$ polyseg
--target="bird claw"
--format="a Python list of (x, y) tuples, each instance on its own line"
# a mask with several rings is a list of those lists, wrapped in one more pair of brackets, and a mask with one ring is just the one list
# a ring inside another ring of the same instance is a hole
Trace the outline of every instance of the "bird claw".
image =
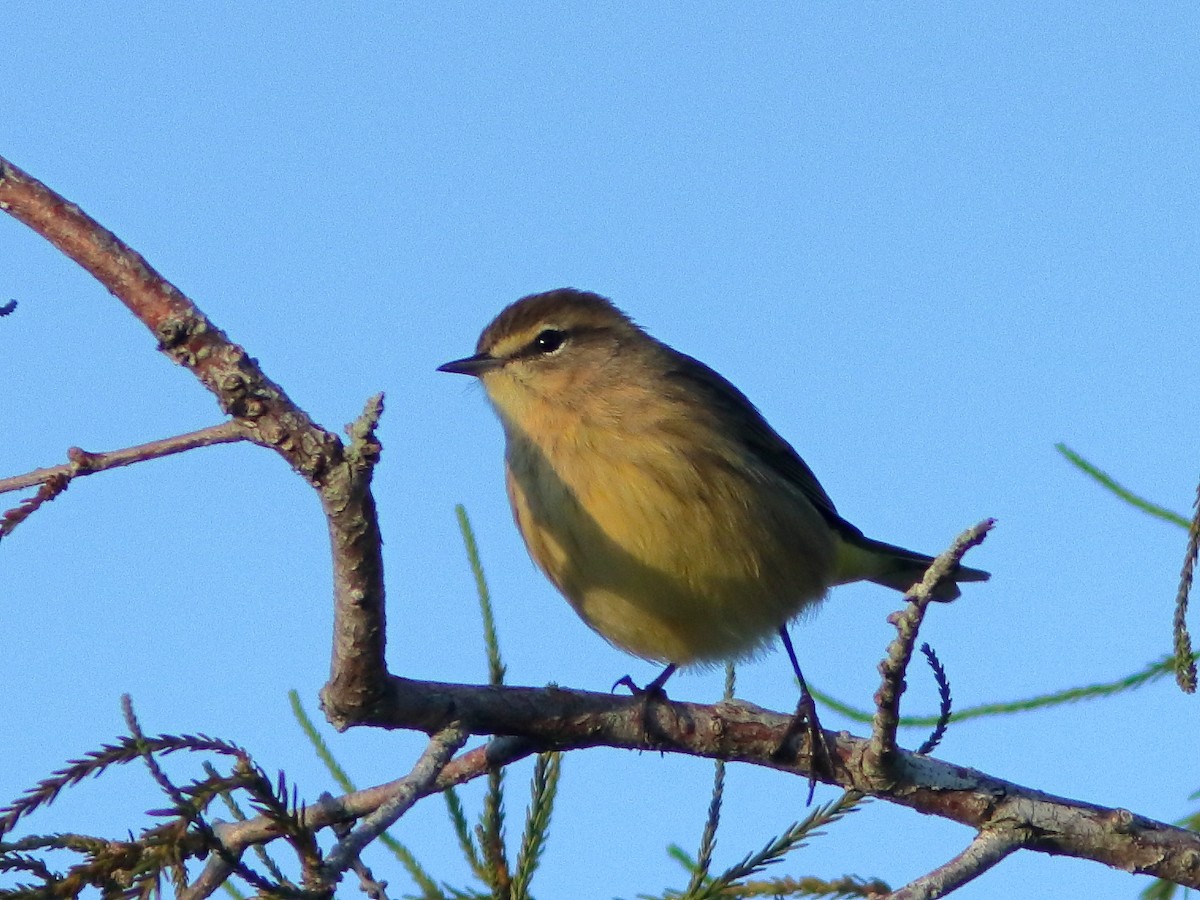
[(617, 689), (621, 687), (628, 688), (632, 694), (636, 696), (642, 694), (644, 690), (636, 684), (628, 674), (618, 679), (612, 686), (610, 693), (616, 693)]
[(794, 759), (795, 755), (791, 748), (793, 739), (803, 730), (809, 739), (809, 760), (810, 770), (808, 780), (809, 789), (806, 805), (811, 805), (814, 797), (818, 775), (830, 778), (834, 777), (833, 755), (827, 738), (818, 718), (814, 700), (808, 692), (804, 691), (801, 696), (794, 715), (774, 754), (775, 759), (782, 762)]
[(665, 683), (677, 669), (676, 664), (670, 664), (654, 679), (643, 688), (635, 684), (629, 675), (625, 675), (614, 683), (611, 690), (615, 693), (618, 687), (627, 687), (635, 697), (644, 697), (666, 701), (667, 697), (664, 688)]

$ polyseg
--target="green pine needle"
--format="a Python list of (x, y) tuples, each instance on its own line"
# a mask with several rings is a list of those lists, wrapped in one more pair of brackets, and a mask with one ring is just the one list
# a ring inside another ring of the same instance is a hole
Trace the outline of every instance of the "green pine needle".
[(537, 755), (531, 789), (531, 802), (527, 813), (526, 824), (518, 856), (510, 894), (511, 900), (529, 900), (529, 889), (532, 877), (538, 866), (548, 837), (550, 820), (557, 792), (561, 769), (562, 754), (558, 752)]
[[(711, 798), (696, 860), (690, 861), (691, 879), (684, 895), (691, 896), (700, 890), (709, 880), (709, 873), (716, 844), (716, 839), (723, 799), (726, 766), (724, 760), (716, 759), (714, 766), (714, 782)], [(736, 671), (733, 663), (726, 663), (725, 682), (723, 697), (725, 701), (733, 700), (736, 684)]]
[(485, 881), (485, 868), (482, 863), (477, 849), (460, 799), (456, 790), (450, 786), (442, 793), (455, 834), (468, 865), (476, 876)]
[(793, 825), (757, 853), (749, 855), (716, 878), (708, 881), (700, 890), (686, 894), (688, 900), (714, 900), (728, 895), (728, 890), (734, 883), (746, 878), (783, 859), (789, 852), (804, 845), (809, 839), (821, 835), (819, 829), (836, 821), (855, 809), (863, 798), (861, 794), (847, 790), (839, 798), (815, 809), (804, 820)]
[(1137, 495), (1120, 485), (1115, 480), (1062, 443), (1058, 443), (1054, 446), (1067, 460), (1102, 486), (1124, 501), (1154, 517), (1170, 522), (1186, 529), (1191, 524), (1189, 519)]
[(503, 684), (506, 670), (501, 658), (490, 594), (480, 557), (477, 543), (465, 507), (459, 503), (455, 509), (469, 563), (475, 580), (482, 615), (490, 684), (495, 685)]
[(297, 690), (292, 688), (287, 694), (293, 715), (319, 758), (343, 793), (350, 793), (357, 789), (346, 772), (335, 759), (327, 744), (319, 732), (315, 724), (304, 708)]
[[(950, 723), (999, 715), (1011, 714), (1115, 695), (1141, 687), (1173, 673), (1176, 659), (1171, 655), (1128, 676), (1112, 681), (1077, 687), (1020, 700), (978, 705), (954, 712), (949, 719)], [(856, 722), (867, 723), (872, 721), (874, 713), (859, 709), (810, 687), (810, 693), (824, 705)], [(900, 724), (905, 727), (931, 727), (937, 724), (938, 715), (902, 717)]]

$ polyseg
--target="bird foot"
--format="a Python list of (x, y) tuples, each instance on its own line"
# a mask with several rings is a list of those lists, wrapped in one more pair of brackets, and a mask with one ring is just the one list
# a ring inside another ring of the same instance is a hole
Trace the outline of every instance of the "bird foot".
[(793, 741), (802, 731), (808, 736), (809, 752), (809, 789), (806, 805), (811, 805), (819, 775), (829, 778), (834, 776), (833, 754), (817, 715), (815, 703), (811, 695), (805, 690), (801, 695), (796, 711), (773, 756), (779, 762), (795, 760)]
[(667, 698), (664, 688), (666, 682), (676, 670), (676, 665), (670, 664), (660, 674), (643, 688), (638, 686), (629, 675), (625, 675), (614, 683), (611, 690), (615, 693), (618, 687), (627, 687), (636, 698), (644, 696), (653, 699), (666, 700)]

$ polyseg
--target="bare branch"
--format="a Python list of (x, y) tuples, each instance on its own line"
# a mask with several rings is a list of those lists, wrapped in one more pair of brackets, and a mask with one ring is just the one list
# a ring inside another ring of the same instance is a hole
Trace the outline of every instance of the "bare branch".
[(422, 796), (428, 793), (433, 782), (443, 770), (455, 752), (462, 747), (468, 735), (464, 729), (455, 724), (436, 734), (409, 774), (392, 785), (387, 798), (352, 832), (340, 841), (328, 855), (325, 868), (328, 875), (336, 879), (356, 860), (363, 849), (393, 824)]
[(256, 361), (212, 323), (186, 296), (154, 270), (142, 257), (79, 208), (4, 159), (0, 157), (0, 208), (34, 230), (93, 275), (152, 332), (162, 353), (194, 374), (251, 440), (276, 451), (318, 491), (330, 530), (334, 572), (335, 616), (333, 663), (330, 682), (324, 695), (326, 713), (335, 724), (343, 725), (378, 699), (386, 675), (384, 594), (381, 537), (369, 481), (380, 450), (372, 430), (382, 408), (382, 398), (373, 398), (354, 430), (349, 454), (337, 435), (316, 425), (261, 369)]
[[(360, 890), (372, 900), (388, 900), (386, 889), (388, 881), (380, 881), (358, 855), (352, 860), (350, 868), (358, 877)], [(331, 829), (339, 841), (350, 835), (354, 827), (350, 822), (334, 823)], [(334, 799), (328, 792), (321, 795), (321, 802), (328, 802)]]
[[(454, 718), (476, 734), (504, 733), (522, 736), (538, 747), (565, 750), (598, 746), (680, 753), (742, 762), (808, 777), (801, 761), (779, 761), (774, 754), (792, 719), (739, 701), (709, 706), (677, 702), (642, 704), (636, 698), (562, 689), (453, 685), (392, 678), (390, 702), (380, 705), (377, 716), (360, 724), (434, 731)], [(1129, 871), (1151, 874), (1188, 886), (1200, 886), (1200, 835), (1120, 810), (1046, 794), (971, 769), (896, 749), (889, 786), (879, 788), (865, 758), (871, 741), (843, 733), (830, 736), (830, 750), (838, 757), (837, 778), (819, 772), (821, 780), (982, 830), (1009, 823), (1034, 835), (1026, 847), (1042, 852), (1089, 859)]]
[[(480, 734), (499, 727), (522, 736), (500, 738), (451, 760), (436, 778), (413, 794), (418, 797), (469, 781), (499, 766), (547, 748), (566, 750), (603, 746), (635, 750), (655, 750), (751, 764), (807, 777), (798, 763), (780, 762), (774, 752), (792, 717), (733, 700), (710, 706), (666, 701), (646, 707), (635, 698), (561, 689), (460, 685), (394, 680), (390, 716), (366, 724), (388, 727), (418, 727), (401, 713), (434, 708), (462, 716), (463, 729)], [(830, 750), (838, 756), (837, 781), (822, 774), (823, 780), (925, 813), (955, 821), (988, 835), (1017, 836), (1020, 848), (1090, 860), (1127, 871), (1151, 875), (1188, 887), (1200, 888), (1200, 834), (1116, 809), (1051, 795), (970, 769), (897, 749), (892, 763), (893, 779), (888, 789), (876, 790), (864, 759), (870, 740), (844, 734), (830, 735)], [(299, 814), (303, 826), (315, 829), (368, 816), (395, 795), (407, 778), (310, 806)], [(215, 829), (227, 852), (236, 859), (248, 846), (280, 837), (278, 825), (263, 817)], [(965, 873), (1007, 846), (999, 837), (988, 837), (948, 865), (950, 871)], [(197, 835), (188, 846), (193, 854), (207, 850)], [(193, 887), (217, 878), (206, 871)], [(223, 864), (211, 859), (208, 867), (230, 871)], [(803, 791), (797, 788), (796, 805), (803, 803)]]
[[(213, 853), (200, 875), (188, 886), (177, 894), (177, 900), (203, 900), (221, 888), (234, 872), (234, 867), (226, 860), (238, 857), (231, 851), (225, 856)], [(215, 829), (216, 836), (229, 848), (229, 843), (225, 841), (224, 832), (231, 827), (227, 825), (218, 825)]]
[(233, 420), (193, 432), (119, 450), (93, 453), (74, 446), (68, 449), (68, 463), (53, 467), (41, 468), (25, 474), (0, 479), (0, 494), (39, 485), (37, 493), (0, 516), (0, 538), (4, 537), (39, 508), (66, 490), (75, 478), (115, 468), (215, 444), (249, 440), (249, 436), (238, 421)]
[(0, 478), (0, 494), (50, 482), (57, 478), (70, 479), (212, 445), (247, 440), (248, 436), (236, 421), (227, 421), (204, 429), (114, 451), (90, 452), (74, 447), (67, 449), (69, 463), (38, 469), (22, 475)]
[(931, 900), (945, 895), (977, 877), (1026, 844), (1027, 836), (1011, 828), (1003, 827), (981, 831), (967, 848), (953, 859), (924, 876), (888, 895), (886, 900)]
[(889, 779), (888, 764), (896, 746), (896, 733), (899, 722), (899, 702), (905, 688), (904, 676), (911, 658), (918, 631), (926, 609), (938, 585), (950, 576), (968, 549), (978, 545), (994, 525), (994, 520), (988, 518), (959, 535), (950, 547), (933, 561), (921, 582), (908, 591), (906, 598), (909, 602), (904, 609), (889, 616), (889, 620), (897, 629), (897, 636), (888, 647), (887, 655), (878, 668), (883, 679), (875, 695), (876, 711), (872, 726), (872, 735), (865, 762), (877, 787), (884, 787)]
[(50, 478), (41, 484), (34, 496), (24, 499), (16, 506), (4, 512), (0, 517), (0, 540), (10, 534), (14, 529), (43, 505), (59, 496), (69, 485), (70, 479), (62, 474)]

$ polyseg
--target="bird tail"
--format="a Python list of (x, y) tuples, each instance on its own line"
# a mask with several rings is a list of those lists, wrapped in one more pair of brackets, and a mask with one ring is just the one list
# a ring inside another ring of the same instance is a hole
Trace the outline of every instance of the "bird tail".
[[(865, 580), (903, 592), (920, 582), (929, 566), (934, 561), (933, 557), (857, 535), (849, 540), (843, 540), (838, 557), (838, 584)], [(934, 591), (933, 599), (944, 601), (955, 600), (961, 593), (958, 584), (962, 582), (980, 582), (990, 579), (990, 572), (959, 565)]]

